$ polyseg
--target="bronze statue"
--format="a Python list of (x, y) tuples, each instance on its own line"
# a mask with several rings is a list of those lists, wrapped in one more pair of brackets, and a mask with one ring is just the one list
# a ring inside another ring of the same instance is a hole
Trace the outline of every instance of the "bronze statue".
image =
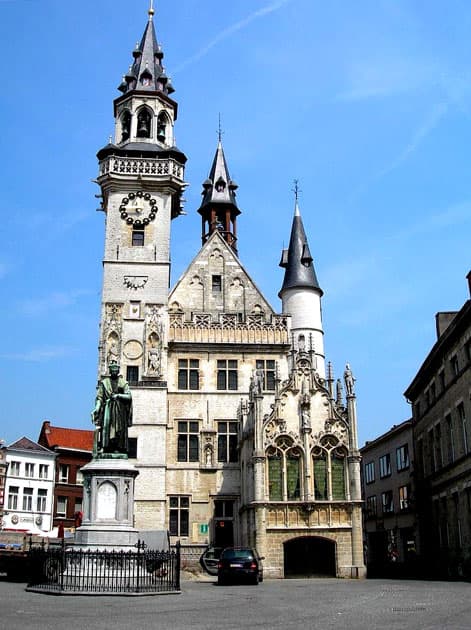
[(92, 413), (92, 421), (96, 426), (94, 444), (94, 457), (100, 457), (116, 454), (128, 454), (128, 428), (132, 423), (132, 398), (128, 383), (119, 373), (119, 364), (113, 361), (109, 366), (109, 376), (104, 377), (99, 384), (94, 409)]

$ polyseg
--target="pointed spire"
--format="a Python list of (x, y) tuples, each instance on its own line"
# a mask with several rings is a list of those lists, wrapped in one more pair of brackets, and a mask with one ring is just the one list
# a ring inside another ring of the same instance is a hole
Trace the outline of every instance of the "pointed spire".
[(219, 231), (237, 254), (236, 241), (236, 219), (240, 212), (237, 205), (236, 194), (237, 184), (231, 179), (222, 144), (222, 136), (221, 123), (219, 118), (218, 144), (208, 178), (203, 182), (202, 203), (197, 212), (203, 217), (203, 229), (202, 240), (203, 244), (215, 230)]
[(237, 209), (236, 194), (235, 192), (238, 186), (230, 177), (221, 139), (222, 132), (218, 130), (218, 144), (208, 178), (203, 184), (203, 198), (202, 207), (209, 203), (228, 203), (234, 205)]
[(307, 288), (316, 289), (322, 297), (323, 292), (319, 285), (314, 268), (312, 255), (311, 255), (299, 208), (298, 199), (300, 191), (297, 180), (295, 180), (295, 187), (293, 191), (295, 194), (295, 207), (290, 239), (289, 245), (288, 249), (283, 249), (281, 259), (279, 265), (285, 269), (284, 281), (281, 289), (279, 293), (280, 298), (283, 290), (294, 288)]
[(165, 70), (162, 64), (163, 54), (162, 49), (157, 40), (154, 26), (153, 17), (155, 13), (153, 5), (153, 0), (151, 0), (148, 12), (148, 21), (142, 39), (136, 46), (132, 54), (134, 61), (124, 79), (118, 88), (121, 92), (126, 93), (132, 90), (147, 91), (153, 92), (158, 91), (166, 95), (171, 94), (174, 90), (170, 80), (165, 73)]

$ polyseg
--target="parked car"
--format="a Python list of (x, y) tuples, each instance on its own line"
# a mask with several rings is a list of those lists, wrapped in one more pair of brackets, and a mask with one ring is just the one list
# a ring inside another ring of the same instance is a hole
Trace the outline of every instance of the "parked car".
[(218, 584), (224, 584), (236, 580), (246, 580), (256, 585), (263, 580), (263, 569), (262, 562), (263, 558), (260, 557), (255, 549), (244, 547), (230, 547), (224, 549), (220, 556), (218, 564)]
[(202, 567), (208, 574), (213, 576), (217, 576), (218, 572), (218, 564), (219, 558), (223, 550), (223, 547), (208, 546), (200, 557), (199, 562)]

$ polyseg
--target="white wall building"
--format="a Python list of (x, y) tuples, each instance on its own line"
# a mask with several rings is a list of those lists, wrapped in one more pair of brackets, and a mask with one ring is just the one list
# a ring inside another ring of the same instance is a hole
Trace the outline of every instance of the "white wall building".
[(5, 481), (4, 508), (2, 530), (29, 532), (33, 533), (48, 532), (52, 527), (52, 515), (55, 465), (56, 454), (26, 437), (23, 437), (6, 447), (7, 474)]

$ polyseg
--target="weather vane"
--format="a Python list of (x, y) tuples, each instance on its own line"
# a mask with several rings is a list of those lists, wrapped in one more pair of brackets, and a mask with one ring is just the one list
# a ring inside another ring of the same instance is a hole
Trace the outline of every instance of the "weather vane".
[(224, 134), (224, 132), (222, 130), (221, 118), (221, 114), (219, 112), (219, 120), (218, 129), (217, 134), (218, 132), (218, 139), (220, 143), (222, 139), (222, 137)]
[(154, 1), (152, 0), (150, 0), (150, 7), (148, 13), (151, 18), (154, 14), (155, 13), (154, 8)]
[(295, 196), (295, 201), (298, 202), (299, 195), (302, 191), (299, 187), (299, 181), (298, 179), (294, 179), (294, 188), (291, 190), (294, 192)]

